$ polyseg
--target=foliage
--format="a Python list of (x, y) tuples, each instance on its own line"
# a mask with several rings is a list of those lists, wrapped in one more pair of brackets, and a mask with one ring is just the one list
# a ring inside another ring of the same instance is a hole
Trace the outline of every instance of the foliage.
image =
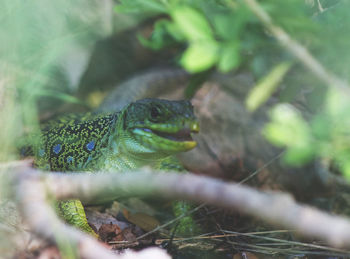
[[(175, 42), (184, 43), (188, 45), (179, 62), (190, 72), (199, 72), (212, 68), (215, 64), (221, 72), (226, 72), (234, 68), (238, 67), (241, 62), (240, 55), (241, 50), (240, 45), (241, 41), (240, 36), (246, 25), (252, 21), (251, 16), (244, 5), (240, 4), (233, 4), (232, 8), (229, 7), (230, 3), (223, 1), (164, 1), (151, 0), (147, 1), (122, 1), (122, 5), (117, 6), (116, 11), (127, 11), (131, 10), (141, 13), (148, 12), (168, 14), (171, 19), (161, 19), (156, 23), (154, 32), (150, 39), (140, 38), (145, 45), (154, 49), (159, 49)], [(147, 3), (148, 8), (146, 10), (141, 7), (141, 3)]]
[(49, 2), (40, 0), (36, 2), (4, 0), (2, 4), (0, 15), (2, 25), (0, 29), (0, 54), (1, 58), (0, 65), (0, 123), (2, 127), (0, 133), (0, 162), (16, 158), (16, 145), (20, 136), (27, 133), (32, 133), (39, 130), (38, 117), (41, 109), (47, 112), (48, 107), (57, 107), (59, 103), (67, 102), (80, 103), (78, 99), (73, 96), (74, 87), (71, 77), (71, 62), (84, 47), (91, 46), (91, 39), (95, 39), (106, 35), (106, 29), (103, 23), (100, 2), (96, 1), (77, 1), (73, 3), (63, 2)]
[[(284, 158), (290, 164), (301, 165), (316, 157), (325, 158), (336, 162), (344, 173), (350, 177), (350, 163), (346, 160), (350, 155), (349, 142), (346, 132), (350, 132), (348, 105), (346, 103), (347, 97), (333, 90), (324, 91), (323, 84), (310, 73), (305, 73), (304, 67), (285, 65), (295, 58), (281, 46), (271, 36), (249, 9), (244, 0), (212, 0), (208, 1), (184, 0), (139, 0), (135, 1), (121, 1), (116, 10), (118, 11), (157, 15), (167, 15), (167, 18), (157, 19), (152, 36), (148, 38), (139, 37), (145, 46), (158, 50), (178, 43), (186, 48), (179, 59), (179, 64), (192, 73), (208, 71), (214, 67), (221, 72), (227, 72), (240, 68), (248, 68), (254, 73), (259, 81), (247, 98), (247, 108), (254, 111), (272, 95), (283, 78), (284, 87), (280, 92), (281, 101), (292, 101), (296, 97), (301, 95), (309, 101), (306, 108), (315, 111), (307, 122), (304, 117), (305, 113), (301, 113), (289, 104), (279, 104), (270, 111), (271, 122), (267, 124), (264, 133), (271, 142), (287, 149)], [(349, 80), (350, 51), (348, 49), (350, 21), (346, 18), (350, 5), (349, 1), (334, 0), (314, 1), (299, 1), (289, 0), (283, 1), (263, 0), (258, 2), (272, 18), (273, 22), (287, 32), (291, 37), (307, 47), (320, 62), (330, 71)], [(311, 91), (313, 96), (303, 93)]]
[(291, 64), (286, 62), (284, 63), (279, 64), (274, 68), (272, 69), (270, 73), (261, 80), (261, 82), (258, 82), (256, 86), (252, 89), (249, 95), (246, 100), (246, 105), (248, 110), (253, 111), (255, 110), (270, 97), (277, 87), (279, 83), (290, 68)]
[(302, 117), (298, 111), (285, 104), (278, 105), (270, 112), (271, 122), (266, 125), (264, 133), (272, 142), (281, 147), (287, 147), (286, 157), (286, 161), (295, 165), (300, 165), (310, 160), (315, 157), (322, 157), (335, 162), (348, 179), (350, 176), (350, 164), (349, 160), (350, 148), (350, 140), (349, 136), (350, 122), (350, 105), (348, 101), (348, 96), (345, 96), (334, 90), (329, 90), (325, 104), (321, 112), (317, 114), (307, 123)]
[[(147, 47), (157, 50), (174, 45), (183, 46), (184, 52), (179, 54), (179, 64), (192, 73), (204, 73), (214, 68), (222, 72), (228, 72), (239, 68), (251, 70), (259, 82), (247, 100), (248, 109), (256, 110), (275, 90), (283, 76), (285, 88), (281, 92), (281, 100), (292, 101), (294, 96), (319, 86), (321, 83), (299, 66), (293, 66), (288, 72), (284, 71), (276, 77), (274, 69), (292, 60), (292, 56), (271, 37), (264, 27), (247, 7), (243, 0), (144, 0), (126, 1), (122, 0), (114, 10), (143, 18), (161, 15), (155, 24), (153, 33), (149, 38), (139, 37), (140, 41)], [(80, 103), (74, 96), (74, 86), (60, 64), (64, 56), (71, 52), (70, 47), (77, 44), (87, 45), (90, 39), (97, 39), (106, 34), (100, 16), (91, 10), (100, 6), (97, 2), (76, 1), (74, 5), (60, 2), (49, 4), (40, 0), (34, 3), (15, 1), (4, 1), (2, 9), (2, 26), (0, 30), (1, 48), (1, 104), (0, 119), (3, 126), (0, 137), (2, 145), (0, 152), (0, 160), (13, 159), (15, 152), (15, 140), (25, 132), (32, 132), (38, 130), (38, 119), (37, 101), (41, 96), (50, 97), (54, 101)], [(264, 0), (259, 2), (271, 16), (275, 24), (283, 28), (295, 39), (307, 47), (328, 70), (349, 80), (350, 51), (348, 49), (350, 22), (347, 17), (350, 1), (328, 0), (320, 1), (323, 9), (319, 10), (317, 1), (300, 1), (288, 0), (284, 1)], [(315, 157), (323, 157), (336, 160), (347, 175), (350, 170), (347, 161), (348, 152), (347, 125), (348, 107), (342, 101), (334, 101), (330, 112), (330, 102), (336, 93), (330, 91), (324, 96), (319, 89), (311, 96), (306, 96), (318, 104), (324, 104), (309, 121), (303, 123), (295, 122), (298, 134), (289, 132), (281, 118), (296, 111), (279, 105), (271, 111), (271, 123), (266, 126), (265, 133), (268, 139), (282, 147), (288, 147), (287, 160), (296, 165)], [(302, 147), (295, 143), (289, 143), (288, 139), (295, 138), (304, 139), (305, 133), (313, 148)], [(298, 121), (303, 121), (302, 116), (296, 116)], [(83, 9), (85, 18), (81, 15)], [(284, 142), (279, 139), (284, 136)], [(336, 127), (329, 127), (331, 123)]]
[[(288, 148), (284, 159), (289, 163), (295, 165), (301, 165), (315, 158), (320, 158), (327, 161), (333, 162), (343, 173), (349, 180), (350, 176), (350, 167), (349, 160), (350, 154), (348, 133), (350, 129), (348, 122), (350, 118), (349, 101), (349, 94), (333, 89), (333, 86), (329, 86), (325, 93), (319, 82), (312, 80), (308, 74), (297, 79), (292, 79), (286, 82), (291, 87), (299, 87), (299, 92), (306, 91), (311, 88), (316, 88), (309, 97), (311, 103), (316, 100), (317, 105), (309, 108), (314, 111), (312, 116), (308, 116), (308, 120), (302, 117), (298, 111), (294, 109), (286, 109), (284, 104), (275, 107), (270, 114), (271, 121), (266, 127), (264, 132), (268, 139), (279, 146)], [(344, 32), (349, 30), (350, 24), (346, 19), (345, 10), (350, 7), (348, 1), (328, 1), (328, 8), (313, 18), (317, 23), (318, 27), (315, 31), (315, 35), (309, 38), (309, 47), (315, 54), (315, 55), (328, 70), (338, 75), (342, 76), (344, 80), (349, 80), (349, 73), (345, 72), (346, 68), (350, 62), (349, 57), (350, 53), (343, 44), (348, 40), (348, 34)], [(298, 82), (302, 86), (295, 86)], [(301, 68), (296, 70), (300, 72)]]

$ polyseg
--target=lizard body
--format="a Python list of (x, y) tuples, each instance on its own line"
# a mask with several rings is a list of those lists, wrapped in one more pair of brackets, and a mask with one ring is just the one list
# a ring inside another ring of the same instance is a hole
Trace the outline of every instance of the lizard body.
[[(41, 144), (32, 148), (35, 158), (35, 163), (37, 167), (53, 171), (108, 171), (112, 172), (138, 168), (146, 165), (162, 169), (170, 157), (177, 153), (190, 150), (196, 146), (196, 142), (191, 138), (191, 134), (199, 131), (198, 123), (194, 115), (192, 104), (188, 101), (172, 101), (156, 99), (143, 99), (128, 105), (119, 112), (100, 114), (86, 114), (82, 116), (71, 115), (60, 118), (47, 123), (42, 127)], [(60, 211), (63, 217), (70, 223), (91, 234), (95, 234), (87, 222), (82, 204), (77, 199), (59, 203)]]

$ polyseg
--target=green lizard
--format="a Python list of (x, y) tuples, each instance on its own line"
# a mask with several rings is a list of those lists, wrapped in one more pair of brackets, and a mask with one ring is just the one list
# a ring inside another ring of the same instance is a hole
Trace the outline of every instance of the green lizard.
[[(53, 171), (123, 171), (138, 168), (146, 165), (156, 168), (169, 168), (169, 157), (177, 153), (193, 149), (197, 144), (190, 135), (199, 131), (199, 125), (194, 115), (192, 104), (188, 101), (172, 101), (156, 99), (143, 99), (128, 105), (119, 112), (104, 114), (86, 114), (82, 116), (73, 115), (60, 118), (47, 123), (42, 129), (41, 144), (35, 146), (32, 150), (37, 167)], [(96, 235), (87, 222), (83, 206), (79, 200), (72, 200), (59, 203), (60, 212), (67, 222), (89, 233)]]

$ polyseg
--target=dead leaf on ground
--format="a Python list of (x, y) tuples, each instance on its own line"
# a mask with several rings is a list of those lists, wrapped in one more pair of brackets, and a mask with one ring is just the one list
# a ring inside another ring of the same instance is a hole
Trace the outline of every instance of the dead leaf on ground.
[(110, 223), (111, 224), (102, 224), (98, 231), (101, 241), (106, 242), (106, 243), (112, 241), (123, 241), (124, 239), (124, 235), (123, 237), (122, 231), (118, 226), (118, 225)]
[(104, 224), (109, 224), (111, 223), (116, 225), (120, 228), (122, 229), (127, 228), (130, 224), (126, 223), (128, 222), (123, 222), (116, 219), (111, 215), (108, 213), (103, 213), (96, 210), (92, 208), (87, 208), (86, 211), (88, 222), (96, 227), (96, 229), (98, 229)]
[(126, 210), (123, 210), (123, 214), (126, 219), (130, 222), (138, 226), (142, 229), (146, 231), (150, 231), (160, 225), (160, 222), (155, 218), (146, 214), (142, 213), (131, 213)]

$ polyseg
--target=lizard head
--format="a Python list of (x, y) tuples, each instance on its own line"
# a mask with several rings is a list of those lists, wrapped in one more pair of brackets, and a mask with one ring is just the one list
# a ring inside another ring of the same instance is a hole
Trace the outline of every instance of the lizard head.
[(199, 129), (199, 124), (193, 113), (193, 107), (189, 101), (173, 101), (157, 99), (143, 99), (127, 105), (122, 114), (123, 117), (122, 122), (123, 132), (127, 134), (123, 138), (123, 142), (129, 142), (125, 145), (129, 152), (136, 153), (154, 153), (167, 155), (190, 150), (194, 148), (197, 144), (191, 137), (191, 133), (198, 133)]

